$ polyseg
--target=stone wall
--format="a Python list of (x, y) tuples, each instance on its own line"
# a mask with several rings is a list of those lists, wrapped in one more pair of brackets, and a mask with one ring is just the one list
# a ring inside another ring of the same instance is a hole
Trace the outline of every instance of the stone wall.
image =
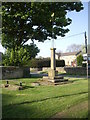
[(31, 72), (40, 71), (43, 69), (41, 68), (30, 68), (30, 70)]
[(30, 75), (30, 68), (27, 67), (23, 68), (11, 66), (10, 67), (8, 66), (9, 67), (4, 67), (0, 66), (0, 70), (2, 74), (2, 77), (1, 75), (0, 79), (4, 79), (17, 78), (21, 78), (26, 77)]
[[(56, 70), (59, 72), (65, 73), (64, 67), (56, 67)], [(42, 71), (46, 71), (50, 70), (50, 67), (44, 67), (43, 66)]]
[[(65, 70), (67, 74), (75, 74), (75, 75), (87, 75), (87, 68), (84, 67), (65, 67), (64, 69), (65, 69)], [(89, 70), (90, 71), (90, 70)], [(90, 73), (90, 72), (89, 73)]]
[[(78, 75), (86, 75), (87, 73), (87, 68), (83, 67), (56, 67), (56, 70), (61, 73), (64, 73)], [(41, 70), (46, 71), (50, 70), (50, 67), (45, 67)], [(90, 67), (88, 70), (88, 74), (90, 75)]]

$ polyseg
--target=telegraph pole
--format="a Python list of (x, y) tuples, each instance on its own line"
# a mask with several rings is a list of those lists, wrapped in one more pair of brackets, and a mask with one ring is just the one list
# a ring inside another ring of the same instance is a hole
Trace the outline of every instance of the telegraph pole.
[(87, 41), (86, 30), (85, 33), (85, 46), (87, 58), (87, 80), (88, 78), (88, 56), (87, 45)]

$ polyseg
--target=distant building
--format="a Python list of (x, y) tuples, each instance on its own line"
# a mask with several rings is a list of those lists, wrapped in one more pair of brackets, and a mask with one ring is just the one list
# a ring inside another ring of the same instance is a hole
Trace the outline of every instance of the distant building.
[(65, 61), (65, 65), (68, 66), (77, 66), (77, 64), (76, 60), (77, 56), (81, 54), (83, 52), (80, 51), (78, 52), (71, 52), (61, 53), (61, 55), (57, 53), (56, 54), (55, 56), (57, 60), (58, 59), (60, 58), (60, 60), (64, 60)]

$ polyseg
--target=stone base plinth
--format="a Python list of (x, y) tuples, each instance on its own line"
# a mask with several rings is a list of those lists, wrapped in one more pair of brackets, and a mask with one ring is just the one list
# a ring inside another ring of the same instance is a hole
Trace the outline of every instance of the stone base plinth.
[(43, 81), (47, 82), (45, 81), (49, 82), (47, 83), (59, 84), (63, 83), (68, 81), (68, 80), (63, 78), (63, 76), (58, 76), (58, 71), (54, 70), (55, 69), (50, 69), (48, 72), (48, 76), (43, 76)]
[(51, 78), (47, 76), (43, 76), (43, 80), (53, 83), (58, 83), (58, 84), (62, 82), (67, 82), (68, 80), (69, 79), (65, 79), (61, 76), (55, 76), (54, 79)]
[(56, 75), (57, 76), (58, 75), (58, 71), (51, 69), (48, 71), (48, 76), (50, 79), (54, 79)]
[(67, 79), (54, 79), (52, 80), (47, 80), (50, 82), (56, 83), (65, 82), (69, 80)]

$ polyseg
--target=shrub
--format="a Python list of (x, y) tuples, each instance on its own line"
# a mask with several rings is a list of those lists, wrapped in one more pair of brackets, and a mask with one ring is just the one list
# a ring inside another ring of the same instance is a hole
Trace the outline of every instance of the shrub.
[(77, 66), (82, 66), (83, 58), (84, 57), (80, 54), (81, 55), (77, 56)]
[(65, 61), (63, 60), (56, 60), (56, 66), (59, 67), (64, 67), (65, 65)]
[[(50, 59), (33, 59), (29, 61), (28, 66), (30, 66), (32, 68), (39, 68), (46, 67), (50, 67), (50, 62), (51, 64)], [(59, 67), (64, 67), (65, 65), (65, 61), (63, 60), (56, 60), (56, 66)]]
[(82, 63), (82, 67), (86, 67), (88, 65), (86, 63)]

